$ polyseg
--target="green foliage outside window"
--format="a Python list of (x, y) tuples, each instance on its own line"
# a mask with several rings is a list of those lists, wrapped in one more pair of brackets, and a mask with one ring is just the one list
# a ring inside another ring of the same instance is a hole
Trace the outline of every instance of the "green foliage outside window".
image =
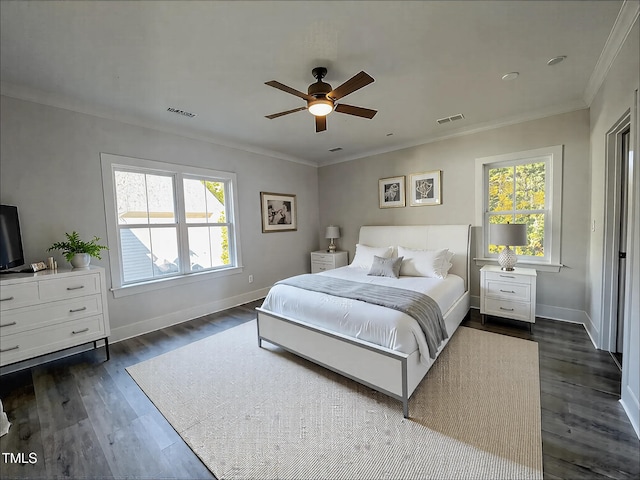
[[(515, 247), (516, 255), (543, 257), (544, 253), (545, 205), (545, 186), (546, 164), (542, 162), (519, 165), (494, 168), (490, 168), (488, 173), (489, 177), (488, 205), (489, 223), (495, 224), (514, 223), (522, 223), (527, 224), (528, 245)], [(498, 253), (503, 246), (489, 245), (489, 253)]]
[[(208, 191), (213, 194), (222, 205), (225, 205), (225, 198), (224, 183), (220, 182), (204, 181), (204, 183)], [(221, 259), (222, 263), (226, 265), (230, 264), (228, 236), (228, 227), (222, 227), (221, 231), (222, 237), (222, 250)], [(226, 223), (225, 211), (223, 210), (218, 219), (218, 223)]]

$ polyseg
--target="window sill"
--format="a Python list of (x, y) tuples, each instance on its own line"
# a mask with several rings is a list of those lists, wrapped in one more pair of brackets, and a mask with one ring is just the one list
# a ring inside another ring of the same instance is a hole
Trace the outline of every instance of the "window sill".
[[(563, 266), (565, 265), (559, 264), (519, 261), (518, 261), (517, 265), (521, 267), (532, 268), (537, 271), (546, 272), (558, 273)], [(491, 258), (474, 258), (475, 263), (477, 266), (492, 265), (498, 265), (497, 259)]]
[(194, 273), (175, 277), (165, 278), (124, 286), (110, 288), (114, 298), (119, 298), (177, 286), (198, 282), (205, 281), (221, 277), (242, 273), (243, 267), (232, 267), (224, 269), (212, 271)]

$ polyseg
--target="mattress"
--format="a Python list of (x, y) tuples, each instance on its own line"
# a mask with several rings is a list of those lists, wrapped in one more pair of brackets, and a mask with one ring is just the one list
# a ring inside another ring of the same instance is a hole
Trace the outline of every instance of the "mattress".
[[(302, 321), (404, 353), (409, 354), (419, 349), (421, 356), (429, 358), (428, 348), (422, 331), (417, 321), (405, 314), (396, 310), (355, 300), (327, 295), (286, 285), (274, 285), (263, 302), (262, 308), (271, 312)], [(367, 276), (367, 270), (349, 266), (316, 274), (359, 282), (407, 289), (427, 294), (437, 302), (445, 318), (449, 310), (465, 292), (463, 278), (450, 274), (444, 279), (421, 277), (401, 277), (397, 279), (385, 277)], [(447, 323), (447, 330), (450, 336), (457, 326)]]

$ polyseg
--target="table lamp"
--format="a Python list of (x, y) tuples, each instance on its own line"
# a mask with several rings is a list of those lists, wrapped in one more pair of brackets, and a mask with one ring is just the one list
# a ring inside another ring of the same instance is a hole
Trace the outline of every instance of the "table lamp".
[(325, 237), (331, 240), (327, 251), (334, 254), (336, 250), (336, 246), (334, 242), (334, 239), (340, 238), (340, 230), (338, 226), (329, 225), (326, 229), (325, 233)]
[(513, 271), (514, 267), (517, 262), (517, 258), (515, 253), (509, 246), (522, 246), (528, 244), (527, 235), (527, 224), (490, 224), (490, 243), (496, 245), (503, 245), (504, 249), (499, 253), (498, 262), (502, 270), (509, 271)]

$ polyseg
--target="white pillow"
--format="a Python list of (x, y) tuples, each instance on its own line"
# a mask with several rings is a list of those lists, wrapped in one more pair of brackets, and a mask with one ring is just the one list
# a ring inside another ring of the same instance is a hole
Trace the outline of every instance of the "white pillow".
[(373, 247), (361, 244), (357, 244), (354, 258), (350, 266), (362, 268), (369, 270), (372, 266), (375, 256), (383, 258), (390, 258), (393, 251), (393, 247)]
[(404, 257), (399, 275), (406, 276), (413, 276), (439, 278), (445, 279), (452, 265), (450, 261), (453, 255), (448, 249), (432, 250), (413, 250), (398, 245), (398, 256)]

